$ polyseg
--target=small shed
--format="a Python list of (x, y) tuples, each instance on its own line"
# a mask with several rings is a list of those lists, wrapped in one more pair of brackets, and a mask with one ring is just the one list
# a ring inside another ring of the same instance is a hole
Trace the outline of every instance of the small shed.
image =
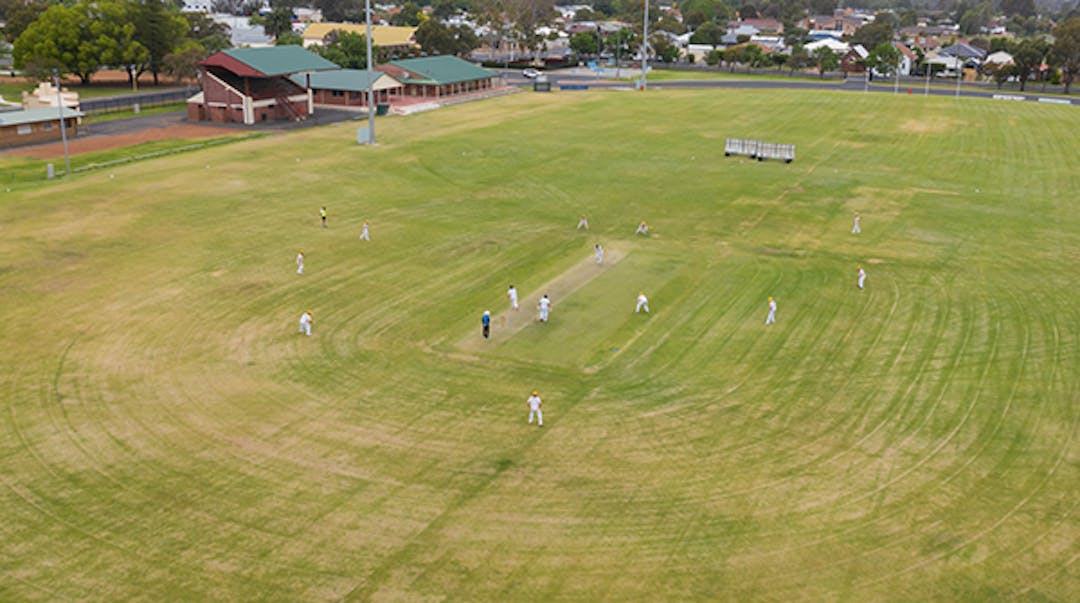
[[(347, 106), (367, 106), (367, 93), (370, 86), (366, 70), (341, 69), (312, 73), (309, 78), (302, 75), (294, 75), (290, 77), (293, 82), (305, 88), (309, 86), (313, 94), (315, 104)], [(399, 97), (403, 91), (403, 85), (385, 73), (375, 69), (373, 73), (375, 103), (391, 103), (393, 98)]]
[[(60, 126), (60, 111), (54, 107), (5, 112), (0, 112), (0, 148), (5, 148), (61, 140), (62, 136)], [(84, 114), (80, 111), (65, 107), (62, 112), (68, 138), (77, 137), (78, 121)]]
[(470, 93), (494, 88), (495, 73), (454, 56), (435, 56), (431, 57), (399, 60), (378, 66), (378, 69), (385, 72), (403, 85), (403, 92), (405, 96), (432, 98), (440, 98)]

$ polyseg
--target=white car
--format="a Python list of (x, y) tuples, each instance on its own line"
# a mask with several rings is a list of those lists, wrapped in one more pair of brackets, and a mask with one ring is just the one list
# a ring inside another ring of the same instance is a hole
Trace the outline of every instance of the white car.
[(541, 75), (542, 72), (532, 67), (523, 69), (522, 74), (525, 78), (534, 79)]

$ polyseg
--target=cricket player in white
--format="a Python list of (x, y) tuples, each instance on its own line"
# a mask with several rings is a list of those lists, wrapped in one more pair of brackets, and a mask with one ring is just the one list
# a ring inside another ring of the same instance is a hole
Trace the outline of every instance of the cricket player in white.
[(300, 327), (298, 332), (304, 333), (308, 336), (311, 337), (312, 317), (312, 311), (309, 309), (303, 313), (299, 321)]
[(777, 305), (773, 297), (768, 297), (768, 303), (769, 311), (765, 323), (767, 325), (772, 324), (776, 322), (775, 316), (777, 308)]
[(539, 428), (543, 426), (542, 409), (542, 401), (538, 394), (538, 392), (534, 390), (527, 401), (530, 411), (528, 420), (528, 424), (533, 424), (534, 415), (537, 420)]
[(600, 244), (596, 244), (594, 248), (595, 249), (596, 261), (597, 265), (603, 264), (602, 263), (604, 251)]
[(362, 226), (362, 231), (360, 235), (360, 240), (370, 241), (369, 224), (366, 220)]
[(647, 222), (642, 221), (636, 229), (635, 234), (644, 235), (648, 235), (650, 230), (646, 223)]
[(546, 323), (548, 321), (549, 311), (551, 306), (551, 302), (546, 293), (540, 300), (538, 304), (539, 310), (539, 320)]
[(516, 288), (512, 285), (510, 285), (507, 294), (508, 298), (510, 299), (511, 309), (516, 311), (519, 310), (518, 295)]
[(857, 285), (859, 289), (863, 289), (865, 280), (867, 275), (863, 269), (858, 265), (858, 278)]
[(854, 221), (853, 225), (852, 234), (861, 234), (860, 220), (860, 216), (858, 212), (855, 212), (854, 217)]
[(577, 228), (578, 229), (584, 228), (585, 230), (589, 230), (589, 224), (586, 215), (582, 214), (580, 218), (578, 223)]
[(639, 313), (643, 308), (646, 314), (650, 313), (648, 302), (647, 298), (643, 292), (639, 292), (637, 299), (637, 303), (635, 313)]
[(297, 274), (303, 274), (304, 266), (304, 252), (301, 248), (297, 256), (296, 261), (298, 267)]

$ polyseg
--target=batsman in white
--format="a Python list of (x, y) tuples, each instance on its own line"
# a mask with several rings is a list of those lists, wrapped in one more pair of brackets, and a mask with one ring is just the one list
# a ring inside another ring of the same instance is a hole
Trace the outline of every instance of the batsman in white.
[(539, 427), (543, 427), (542, 404), (542, 399), (538, 396), (538, 392), (533, 390), (531, 396), (526, 400), (530, 410), (528, 421), (528, 424), (532, 424), (535, 415)]
[(370, 241), (369, 222), (365, 221), (362, 226), (362, 230), (360, 236), (360, 240)]
[(313, 319), (312, 316), (312, 311), (309, 309), (302, 314), (299, 321), (300, 327), (298, 332), (303, 333), (310, 337), (312, 333), (311, 332)]
[(864, 283), (867, 277), (866, 273), (861, 266), (858, 266), (857, 281), (857, 287), (860, 289), (864, 289)]
[(604, 251), (601, 245), (598, 242), (594, 247), (597, 265), (601, 265), (603, 259)]
[(767, 325), (775, 323), (776, 321), (775, 315), (776, 315), (777, 306), (776, 302), (773, 297), (768, 297), (768, 305), (769, 311), (765, 323)]
[(511, 284), (507, 292), (507, 296), (510, 301), (511, 309), (516, 311), (519, 310), (518, 295), (516, 288)]
[(545, 294), (539, 301), (538, 305), (539, 311), (539, 320), (544, 323), (548, 322), (549, 312), (552, 304), (547, 294)]
[(304, 253), (303, 249), (300, 249), (296, 259), (296, 263), (298, 267), (297, 274), (303, 274), (304, 266)]
[(851, 233), (854, 234), (861, 234), (860, 220), (860, 216), (858, 212), (855, 212), (853, 220), (853, 227)]
[(647, 298), (643, 292), (639, 292), (637, 299), (637, 303), (635, 313), (639, 313), (643, 309), (646, 314), (650, 313), (648, 302)]

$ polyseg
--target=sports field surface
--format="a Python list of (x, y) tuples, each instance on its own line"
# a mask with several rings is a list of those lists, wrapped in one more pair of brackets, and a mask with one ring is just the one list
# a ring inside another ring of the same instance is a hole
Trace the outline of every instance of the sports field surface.
[[(377, 148), (355, 145), (356, 122), (269, 137), (94, 172), (0, 196), (0, 600), (597, 601), (1080, 601), (1080, 135), (1080, 110), (1039, 104), (824, 92), (665, 91), (526, 94), (379, 122)], [(722, 156), (726, 136), (797, 144), (792, 165)], [(544, 428), (527, 424), (526, 398), (534, 388), (544, 400)], [(555, 302), (547, 325), (531, 320), (544, 291)], [(521, 294), (522, 311), (509, 313), (504, 291), (513, 283)], [(480, 341), (480, 316), (492, 310), (493, 340)], [(298, 335), (298, 319), (313, 310), (314, 336)], [(651, 315), (632, 313), (639, 290), (649, 295)], [(770, 295), (778, 302), (777, 324), (764, 326)], [(597, 241), (609, 250), (605, 265), (591, 263)], [(642, 219), (655, 228), (648, 238), (632, 234)], [(859, 265), (869, 273), (865, 291), (854, 286)], [(862, 235), (850, 234), (854, 211), (862, 214)], [(363, 220), (371, 222), (371, 242), (357, 239)], [(305, 274), (295, 274), (298, 249), (306, 250)], [(319, 227), (319, 207), (329, 210), (329, 229)], [(584, 212), (593, 230), (574, 230)]]

